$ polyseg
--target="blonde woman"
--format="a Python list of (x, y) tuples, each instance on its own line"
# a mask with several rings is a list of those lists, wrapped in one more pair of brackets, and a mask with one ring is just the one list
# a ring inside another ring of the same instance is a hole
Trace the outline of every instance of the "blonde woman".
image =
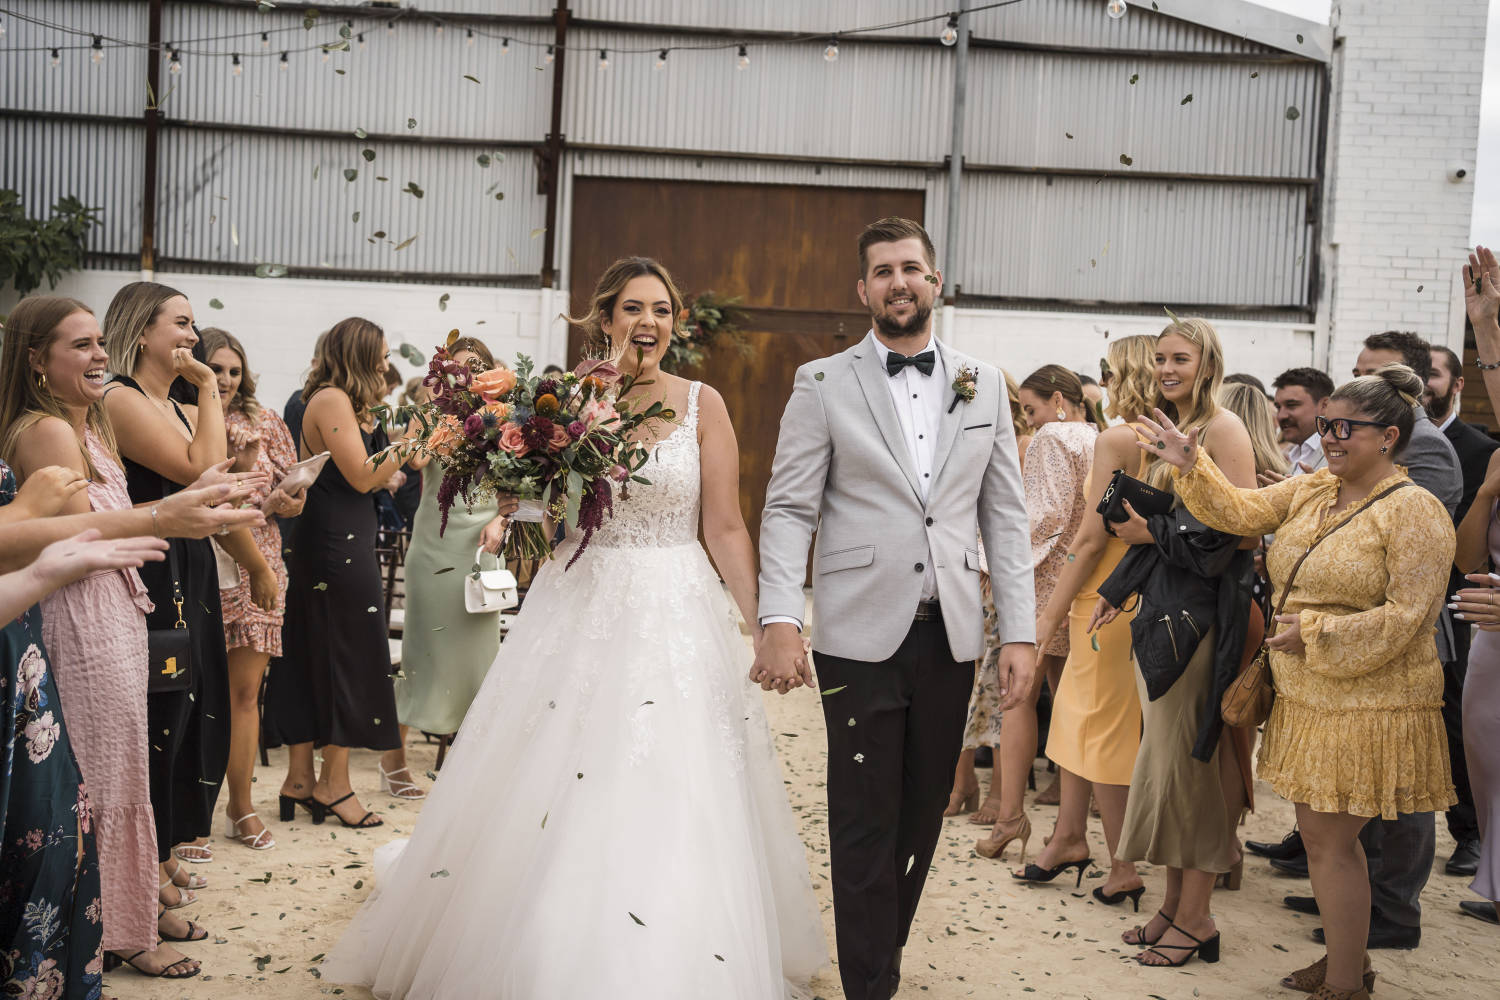
[[(1235, 551), (1219, 576), (1191, 576), (1197, 567), (1170, 562), (1158, 537), (1178, 530), (1171, 515), (1147, 520), (1132, 510), (1130, 520), (1116, 527), (1117, 535), (1157, 561), (1147, 564), (1142, 594), (1150, 592), (1150, 577), (1170, 572), (1176, 586), (1191, 578), (1197, 596), (1217, 610), (1191, 622), (1176, 618), (1165, 626), (1178, 649), (1192, 644), (1194, 651), (1163, 693), (1153, 701), (1143, 674), (1137, 680), (1143, 707), (1143, 735), (1132, 778), (1119, 852), (1123, 861), (1146, 861), (1167, 868), (1166, 890), (1160, 911), (1145, 926), (1124, 934), (1125, 943), (1144, 947), (1135, 960), (1146, 966), (1179, 966), (1195, 956), (1217, 962), (1220, 938), (1209, 909), (1215, 880), (1241, 860), (1229, 803), (1242, 784), (1233, 742), (1225, 733), (1218, 707), (1223, 693), (1238, 672), (1248, 625), (1252, 574), (1250, 551)], [(1249, 490), (1256, 485), (1251, 439), (1240, 419), (1217, 404), (1225, 368), (1222, 345), (1212, 325), (1199, 318), (1170, 323), (1157, 338), (1155, 357), (1156, 388), (1153, 409), (1171, 413), (1176, 425), (1194, 433), (1231, 483)], [(1133, 589), (1119, 580), (1133, 552), (1102, 586), (1096, 618), (1109, 621)], [(1160, 489), (1172, 489), (1172, 467), (1156, 457), (1147, 468), (1147, 481)], [(1222, 808), (1205, 808), (1206, 803), (1224, 803)]]
[[(1066, 624), (1069, 634), (1069, 651), (1054, 698), (1046, 754), (1058, 766), (1060, 804), (1054, 832), (1035, 863), (1018, 872), (1019, 879), (1045, 882), (1067, 870), (1087, 866), (1092, 856), (1086, 839), (1090, 794), (1097, 801), (1112, 865), (1105, 885), (1094, 890), (1095, 899), (1111, 905), (1130, 899), (1137, 908), (1144, 889), (1134, 866), (1115, 857), (1140, 735), (1140, 709), (1131, 659), (1130, 613), (1090, 637), (1087, 628), (1100, 584), (1114, 569), (1130, 546), (1106, 532), (1103, 519), (1094, 513), (1115, 469), (1141, 470), (1133, 430), (1123, 424), (1105, 429), (1095, 439), (1080, 525), (1065, 555), (1052, 594), (1038, 612), (1038, 635), (1053, 635)], [(1109, 418), (1127, 422), (1136, 419), (1154, 396), (1154, 337), (1132, 336), (1110, 342), (1104, 382), (1109, 392)], [(1032, 829), (1018, 794), (976, 851), (985, 856), (1001, 856), (1010, 841), (1020, 841), (1022, 862)]]

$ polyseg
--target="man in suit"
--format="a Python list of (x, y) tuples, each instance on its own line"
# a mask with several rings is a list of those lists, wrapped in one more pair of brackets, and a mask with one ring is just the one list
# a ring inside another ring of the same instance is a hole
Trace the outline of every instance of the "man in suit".
[(765, 629), (750, 679), (782, 691), (812, 680), (799, 630), (806, 619), (803, 581), (814, 530), (815, 658), (827, 727), (829, 826), (837, 943), (842, 984), (848, 1000), (889, 1000), (899, 987), (901, 954), (933, 855), (962, 738), (976, 661), (985, 646), (978, 539), (983, 538), (997, 611), (1002, 708), (1011, 708), (1031, 685), (1035, 669), (1034, 602), (1028, 523), (1006, 388), (999, 370), (962, 355), (933, 337), (932, 310), (943, 285), (930, 238), (918, 223), (891, 217), (868, 226), (859, 239), (859, 295), (870, 311), (874, 327), (858, 346), (800, 367), (784, 414), (762, 519), (759, 617)]
[[(1479, 428), (1458, 418), (1463, 387), (1462, 362), (1452, 349), (1434, 346), (1431, 350), (1432, 371), (1427, 381), (1428, 391), (1424, 404), (1430, 419), (1452, 444), (1460, 464), (1463, 481), (1463, 494), (1454, 519), (1462, 522), (1487, 474), (1490, 458), (1500, 445)], [(1458, 803), (1447, 811), (1448, 829), (1458, 845), (1444, 868), (1448, 875), (1472, 877), (1478, 869), (1480, 836), (1464, 753), (1461, 704), (1472, 630), (1456, 622), (1453, 659), (1445, 664), (1443, 715), (1449, 741), (1449, 751)], [(1450, 577), (1449, 594), (1468, 585), (1455, 569)]]
[(1286, 455), (1291, 475), (1314, 471), (1327, 465), (1322, 451), (1321, 437), (1316, 431), (1316, 420), (1326, 399), (1334, 390), (1332, 379), (1319, 369), (1303, 367), (1290, 369), (1280, 374), (1273, 382), (1276, 418), (1283, 442), (1287, 447)]

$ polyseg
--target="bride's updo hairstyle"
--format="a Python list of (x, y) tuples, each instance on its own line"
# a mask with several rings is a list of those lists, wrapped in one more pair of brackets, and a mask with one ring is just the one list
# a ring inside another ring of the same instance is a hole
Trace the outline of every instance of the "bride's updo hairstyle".
[(570, 324), (580, 329), (584, 336), (583, 351), (586, 358), (612, 358), (614, 354), (609, 336), (603, 331), (602, 322), (613, 315), (619, 298), (625, 287), (633, 278), (651, 275), (661, 281), (667, 290), (672, 312), (672, 330), (675, 334), (680, 328), (684, 302), (681, 294), (669, 273), (660, 263), (650, 258), (633, 256), (618, 259), (600, 276), (592, 297), (589, 311), (582, 317), (565, 317)]
[(1396, 427), (1400, 433), (1391, 458), (1399, 456), (1410, 440), (1414, 424), (1414, 410), (1425, 388), (1423, 381), (1412, 368), (1400, 363), (1392, 363), (1382, 367), (1374, 374), (1355, 378), (1336, 389), (1329, 400), (1345, 400), (1351, 403), (1360, 414), (1383, 425)]

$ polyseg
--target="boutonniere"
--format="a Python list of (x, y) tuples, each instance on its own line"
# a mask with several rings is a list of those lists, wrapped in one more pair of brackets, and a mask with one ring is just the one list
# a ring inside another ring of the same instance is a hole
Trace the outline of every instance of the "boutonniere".
[(972, 402), (976, 396), (977, 370), (967, 366), (961, 366), (951, 386), (955, 394), (948, 410), (949, 414), (954, 410), (960, 401), (966, 402)]

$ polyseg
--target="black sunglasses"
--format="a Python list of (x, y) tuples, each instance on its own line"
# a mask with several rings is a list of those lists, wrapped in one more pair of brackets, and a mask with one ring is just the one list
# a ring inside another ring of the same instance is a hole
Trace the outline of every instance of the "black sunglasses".
[(1329, 419), (1319, 415), (1315, 421), (1317, 430), (1320, 436), (1329, 433), (1331, 429), (1334, 438), (1338, 440), (1349, 440), (1354, 426), (1368, 426), (1382, 429), (1392, 425), (1374, 421), (1339, 418)]

